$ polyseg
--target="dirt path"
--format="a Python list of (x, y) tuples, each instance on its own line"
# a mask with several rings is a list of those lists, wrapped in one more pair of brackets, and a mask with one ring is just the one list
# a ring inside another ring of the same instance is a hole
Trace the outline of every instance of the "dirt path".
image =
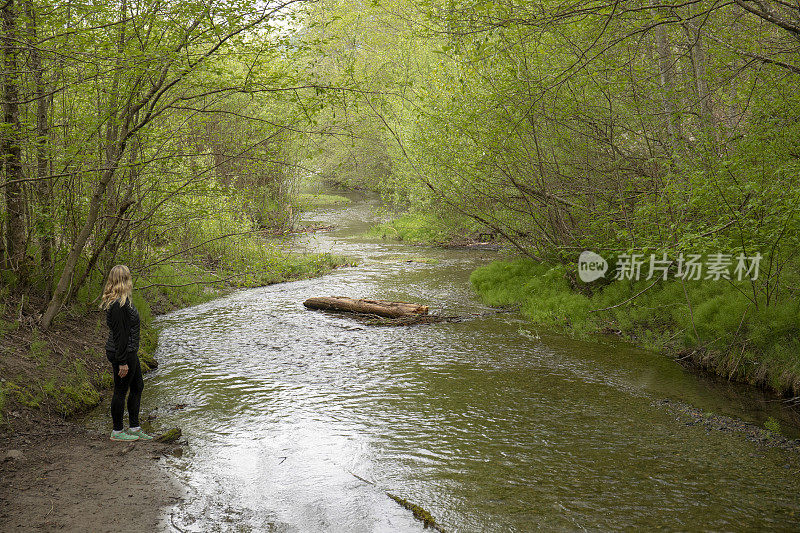
[(70, 422), (48, 423), (39, 430), (35, 426), (0, 436), (0, 531), (49, 531), (134, 532), (171, 530), (166, 509), (182, 501), (182, 489), (159, 464), (176, 446), (150, 442), (124, 443), (108, 441), (108, 435), (95, 433)]

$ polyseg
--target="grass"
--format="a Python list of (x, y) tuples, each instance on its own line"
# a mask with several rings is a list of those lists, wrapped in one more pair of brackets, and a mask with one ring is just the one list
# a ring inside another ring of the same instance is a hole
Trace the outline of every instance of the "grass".
[(458, 234), (447, 223), (434, 215), (419, 213), (408, 213), (391, 221), (373, 226), (367, 233), (368, 237), (407, 242), (425, 244), (443, 243), (451, 240)]
[(30, 388), (17, 384), (15, 381), (11, 380), (5, 383), (6, 396), (10, 399), (15, 400), (19, 403), (27, 407), (38, 409), (41, 403), (41, 395), (38, 396), (31, 392)]
[[(164, 279), (176, 276), (180, 279), (167, 284), (179, 286), (181, 295), (172, 294), (173, 298), (204, 299), (195, 289), (183, 289), (193, 282), (185, 279), (192, 276), (197, 284), (207, 286), (225, 279), (225, 284), (236, 287), (252, 287), (321, 275), (337, 267), (353, 264), (351, 259), (329, 254), (289, 254), (281, 243), (266, 239), (254, 232), (227, 238), (219, 238), (232, 233), (243, 233), (254, 230), (247, 223), (233, 218), (209, 222), (205, 221), (194, 224), (191, 241), (180, 244), (192, 252), (180, 254), (189, 264), (188, 268), (181, 264), (181, 272), (168, 268), (141, 273), (145, 278)], [(177, 250), (165, 250), (165, 255), (181, 252)]]
[(5, 334), (16, 330), (19, 326), (19, 322), (15, 321), (7, 320), (0, 319), (0, 334)]
[[(471, 283), (485, 303), (495, 306), (520, 306), (521, 312), (534, 323), (559, 328), (564, 332), (579, 336), (612, 328), (625, 338), (647, 348), (673, 353), (688, 353), (709, 369), (727, 378), (751, 383), (785, 394), (800, 392), (800, 301), (788, 298), (768, 305), (763, 301), (752, 302), (747, 296), (750, 292), (748, 282), (666, 281), (649, 288), (651, 281), (613, 282), (592, 291), (574, 282), (569, 267), (521, 259), (513, 261), (499, 261), (477, 269), (471, 274)], [(643, 290), (640, 295), (627, 304), (613, 307)]]

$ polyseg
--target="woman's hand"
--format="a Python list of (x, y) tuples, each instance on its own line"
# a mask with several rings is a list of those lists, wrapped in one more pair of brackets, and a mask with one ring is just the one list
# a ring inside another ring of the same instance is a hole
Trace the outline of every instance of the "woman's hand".
[(123, 378), (127, 375), (129, 368), (127, 364), (125, 365), (121, 365), (120, 364), (118, 373), (121, 378)]

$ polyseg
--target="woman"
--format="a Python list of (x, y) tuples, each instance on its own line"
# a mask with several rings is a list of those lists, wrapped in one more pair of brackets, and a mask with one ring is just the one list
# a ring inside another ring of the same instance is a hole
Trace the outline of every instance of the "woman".
[[(101, 306), (106, 312), (106, 322), (110, 331), (106, 346), (106, 354), (113, 367), (114, 389), (111, 405), (113, 428), (110, 439), (116, 441), (150, 440), (153, 438), (142, 431), (139, 422), (140, 399), (144, 384), (138, 355), (140, 326), (139, 313), (131, 301), (132, 279), (128, 266), (118, 265), (113, 267), (109, 274), (102, 297)], [(129, 422), (129, 430), (123, 432), (123, 416), (126, 393)]]

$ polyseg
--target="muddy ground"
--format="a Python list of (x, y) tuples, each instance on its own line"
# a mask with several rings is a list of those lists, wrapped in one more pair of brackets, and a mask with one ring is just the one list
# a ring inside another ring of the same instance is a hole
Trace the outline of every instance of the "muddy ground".
[(6, 431), (0, 434), (0, 531), (68, 531), (119, 532), (170, 531), (168, 509), (182, 501), (183, 493), (179, 484), (160, 465), (166, 454), (173, 453), (176, 446), (151, 442), (122, 443), (109, 441), (108, 435), (88, 430), (72, 422), (51, 419), (44, 425), (40, 420), (18, 421), (14, 433)]
[(130, 444), (109, 441), (109, 434), (88, 430), (72, 418), (100, 402), (108, 406), (110, 397), (102, 394), (111, 383), (110, 366), (105, 358), (104, 347), (107, 331), (101, 313), (95, 309), (72, 317), (68, 312), (46, 333), (36, 328), (37, 314), (44, 301), (17, 295), (3, 302), (0, 318), (0, 531), (49, 531), (114, 532), (172, 531), (165, 511), (181, 501), (183, 494), (180, 486), (160, 464), (177, 446), (146, 442)]

